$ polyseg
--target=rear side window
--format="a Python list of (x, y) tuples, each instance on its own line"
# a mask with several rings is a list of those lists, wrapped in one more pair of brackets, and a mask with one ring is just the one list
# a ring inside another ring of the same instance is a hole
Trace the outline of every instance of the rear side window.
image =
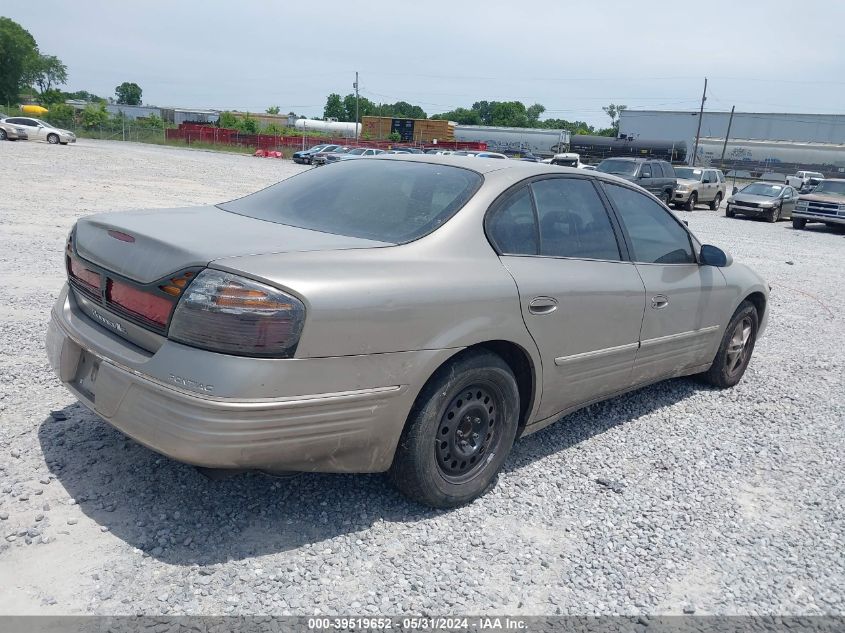
[(487, 223), (488, 236), (501, 253), (507, 255), (536, 255), (538, 251), (538, 231), (533, 206), (527, 185), (510, 196), (489, 216)]
[(661, 162), (661, 164), (665, 177), (670, 178), (674, 178), (676, 177), (674, 169), (670, 163), (666, 162)]
[(535, 182), (531, 185), (536, 201), (540, 232), (540, 254), (545, 256), (608, 260), (621, 260), (620, 252), (608, 214), (594, 186), (589, 180), (572, 178), (554, 178)]
[(604, 187), (613, 203), (628, 234), (633, 251), (632, 255), (635, 262), (642, 263), (675, 264), (696, 263), (688, 233), (680, 225), (671, 213), (647, 196), (625, 187), (605, 183)]
[(478, 172), (450, 166), (402, 161), (366, 160), (340, 161), (329, 169), (309, 170), (246, 197), (219, 205), (223, 210), (259, 219), (312, 230), (397, 244), (415, 240), (435, 230), (455, 214), (477, 191), (483, 180)]
[(723, 172), (719, 170), (716, 171), (719, 183), (724, 183), (727, 181)]

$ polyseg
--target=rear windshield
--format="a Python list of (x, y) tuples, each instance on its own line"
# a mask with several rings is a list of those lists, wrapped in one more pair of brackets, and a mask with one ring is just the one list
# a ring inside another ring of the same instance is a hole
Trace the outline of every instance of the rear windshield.
[(701, 169), (695, 169), (687, 167), (675, 167), (674, 170), (677, 178), (693, 180), (701, 180), (702, 174), (703, 173)]
[(397, 160), (344, 161), (322, 168), (310, 170), (240, 199), (218, 205), (223, 210), (255, 218), (307, 229), (398, 244), (415, 240), (435, 230), (450, 218), (474, 195), (483, 180), (479, 173), (462, 168)]
[(633, 161), (616, 159), (604, 159), (597, 167), (598, 171), (611, 174), (626, 176), (632, 176), (636, 174), (638, 166), (638, 163)]

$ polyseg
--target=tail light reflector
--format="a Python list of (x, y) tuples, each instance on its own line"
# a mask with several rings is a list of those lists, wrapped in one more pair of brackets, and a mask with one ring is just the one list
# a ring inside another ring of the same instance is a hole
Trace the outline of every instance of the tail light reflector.
[(72, 256), (67, 256), (67, 265), (68, 273), (73, 279), (82, 284), (90, 291), (95, 293), (99, 293), (100, 283), (100, 274), (87, 268)]
[(106, 297), (107, 302), (128, 311), (134, 315), (141, 317), (162, 327), (166, 327), (174, 303), (167, 299), (135, 288), (127, 284), (108, 278)]

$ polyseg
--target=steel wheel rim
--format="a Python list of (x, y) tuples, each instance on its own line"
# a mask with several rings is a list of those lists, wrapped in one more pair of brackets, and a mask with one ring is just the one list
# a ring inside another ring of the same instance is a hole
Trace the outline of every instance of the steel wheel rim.
[(59, 139), (56, 136), (51, 134), (48, 138), (48, 142), (51, 144), (57, 144)]
[(435, 456), (441, 476), (451, 483), (463, 483), (472, 479), (479, 474), (495, 453), (502, 431), (502, 422), (499, 418), (502, 412), (502, 402), (495, 389), (488, 385), (474, 384), (464, 388), (449, 403), (445, 409), (439, 423), (435, 440)]
[(751, 339), (753, 332), (753, 323), (750, 316), (745, 316), (735, 327), (728, 344), (726, 358), (726, 368), (730, 374), (735, 374), (743, 365), (746, 360), (751, 347)]

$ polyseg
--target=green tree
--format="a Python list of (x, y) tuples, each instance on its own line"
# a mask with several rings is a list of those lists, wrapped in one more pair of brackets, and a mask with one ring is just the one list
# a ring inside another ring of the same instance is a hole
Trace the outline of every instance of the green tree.
[(45, 95), (54, 91), (54, 87), (67, 83), (67, 66), (63, 64), (59, 58), (53, 55), (46, 55), (40, 54), (30, 62), (26, 79), (37, 87), (41, 98), (42, 103), (50, 101), (45, 100)]
[(219, 115), (218, 122), (218, 127), (222, 128), (231, 129), (237, 129), (239, 119), (233, 113), (228, 111), (224, 111)]
[(272, 106), (267, 108), (266, 111), (267, 114), (278, 115), (280, 112), (280, 107), (276, 105), (277, 106)]
[(614, 136), (618, 133), (619, 127), (619, 117), (623, 111), (627, 109), (627, 105), (617, 105), (612, 103), (607, 106), (603, 106), (602, 108), (611, 119), (611, 127), (609, 128), (614, 133), (610, 134), (603, 134), (609, 136)]
[(272, 122), (259, 132), (263, 134), (278, 136), (284, 135), (286, 131), (286, 127), (281, 126), (274, 122)]
[(393, 131), (395, 132), (391, 132), (388, 136), (388, 140), (395, 142), (398, 142), (402, 140), (402, 138), (401, 133)]
[(28, 84), (27, 80), (31, 75), (32, 69), (38, 56), (38, 50), (35, 40), (31, 34), (17, 23), (7, 17), (0, 17), (0, 73), (0, 103), (17, 103), (20, 90)]
[(238, 119), (236, 129), (246, 134), (258, 134), (258, 121), (248, 113), (244, 113), (244, 115)]
[(529, 125), (533, 127), (538, 123), (540, 115), (545, 111), (545, 107), (540, 104), (536, 103), (526, 109), (526, 113)]
[(477, 110), (459, 107), (452, 111), (440, 114), (434, 115), (430, 118), (453, 121), (462, 125), (478, 125), (482, 124), (481, 116)]
[(497, 126), (520, 127), (528, 127), (528, 118), (525, 105), (518, 101), (512, 101), (510, 102), (493, 102), (491, 105), (491, 125)]
[(49, 122), (59, 127), (69, 127), (75, 122), (75, 112), (74, 108), (62, 103), (54, 103), (50, 108), (48, 113), (43, 117)]
[[(345, 118), (339, 119), (340, 120), (354, 122), (356, 119), (356, 99), (354, 94), (347, 94), (343, 100), (343, 104), (345, 111)], [(364, 97), (359, 97), (358, 104), (358, 114), (359, 120), (364, 116), (372, 116), (376, 115), (376, 105), (371, 101)]]
[(133, 105), (141, 105), (142, 101), (142, 90), (140, 86), (133, 82), (124, 82), (116, 87), (115, 90), (116, 99), (118, 104)]
[(338, 93), (332, 93), (327, 98), (323, 114), (323, 117), (327, 119), (332, 118), (342, 121), (347, 121), (346, 116), (346, 110), (342, 99)]
[(471, 109), (478, 112), (481, 124), (486, 125), (492, 125), (492, 110), (491, 103), (487, 101), (474, 102)]
[(82, 123), (84, 127), (89, 128), (100, 127), (107, 124), (109, 120), (109, 115), (105, 108), (105, 104), (99, 103), (101, 104), (90, 104), (82, 111), (81, 116)]

